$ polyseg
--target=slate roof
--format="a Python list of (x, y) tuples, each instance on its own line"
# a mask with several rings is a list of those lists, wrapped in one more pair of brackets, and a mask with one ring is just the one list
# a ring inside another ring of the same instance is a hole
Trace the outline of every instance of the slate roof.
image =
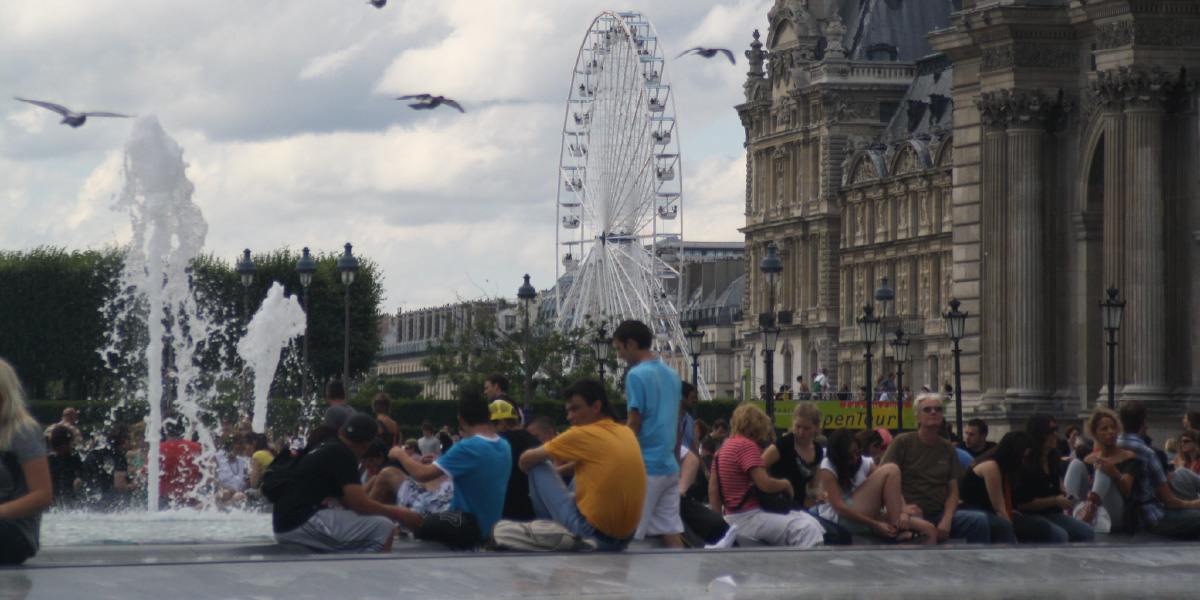
[(847, 33), (843, 43), (847, 50), (847, 58), (855, 60), (866, 60), (870, 49), (882, 43), (893, 47), (898, 51), (897, 61), (913, 62), (934, 52), (925, 37), (930, 32), (951, 26), (950, 15), (955, 9), (953, 0), (843, 0), (838, 10)]

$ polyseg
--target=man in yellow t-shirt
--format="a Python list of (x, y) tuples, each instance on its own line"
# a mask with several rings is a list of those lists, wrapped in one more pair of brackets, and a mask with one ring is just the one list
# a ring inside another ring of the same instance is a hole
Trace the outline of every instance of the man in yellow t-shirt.
[[(531, 498), (537, 518), (554, 520), (581, 537), (595, 540), (599, 550), (622, 550), (627, 546), (639, 523), (646, 490), (646, 471), (637, 439), (631, 429), (615, 422), (615, 412), (601, 383), (592, 379), (580, 379), (562, 391), (571, 429), (538, 447), (527, 450), (519, 458), (519, 467), (528, 474)], [(572, 497), (550, 460), (574, 464), (576, 491)]]

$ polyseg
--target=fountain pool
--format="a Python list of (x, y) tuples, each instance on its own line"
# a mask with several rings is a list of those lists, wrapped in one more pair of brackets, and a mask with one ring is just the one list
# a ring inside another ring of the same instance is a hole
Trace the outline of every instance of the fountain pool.
[(220, 544), (257, 544), (273, 542), (271, 514), (266, 512), (229, 511), (182, 509), (169, 509), (151, 513), (144, 511), (130, 511), (106, 513), (77, 511), (50, 511), (44, 514), (40, 533), (42, 547), (88, 546), (103, 545), (203, 543)]

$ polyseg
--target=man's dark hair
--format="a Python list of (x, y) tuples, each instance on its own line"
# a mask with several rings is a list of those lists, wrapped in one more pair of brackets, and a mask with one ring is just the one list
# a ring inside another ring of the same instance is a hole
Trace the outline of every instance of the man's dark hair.
[(729, 432), (730, 426), (727, 420), (722, 418), (716, 420), (712, 426), (713, 430), (720, 429), (724, 429)]
[(561, 391), (561, 397), (564, 402), (568, 402), (577, 394), (588, 406), (592, 406), (599, 402), (603, 405), (600, 408), (600, 414), (614, 420), (617, 419), (616, 412), (608, 398), (603, 384), (597, 380), (590, 378), (581, 378), (568, 386)]
[[(162, 436), (167, 439), (172, 439), (181, 438), (184, 434), (186, 430), (186, 426), (182, 417), (174, 417), (163, 420), (161, 430)], [(117, 436), (115, 428), (109, 435), (110, 444), (116, 447), (120, 442), (113, 442), (114, 436)], [(122, 442), (127, 434), (127, 430), (124, 430), (120, 433)]]
[(343, 382), (339, 379), (333, 379), (327, 383), (325, 391), (327, 398), (344, 400), (346, 397), (345, 387)]
[(386, 393), (381, 392), (375, 395), (372, 401), (372, 407), (376, 414), (382, 413), (386, 414), (390, 412), (391, 402), (391, 397)]
[(686, 398), (691, 394), (697, 392), (696, 387), (692, 384), (685, 381), (681, 383), (681, 398)]
[(966, 425), (969, 427), (976, 427), (980, 433), (981, 437), (986, 438), (988, 434), (988, 427), (986, 423), (983, 419), (977, 418), (973, 418), (968, 421)]
[(640, 350), (646, 350), (650, 349), (653, 337), (652, 333), (649, 327), (640, 321), (634, 320), (627, 320), (618, 325), (613, 334), (614, 339), (623, 344), (632, 339)]
[(1144, 404), (1138, 400), (1129, 400), (1122, 402), (1118, 412), (1123, 431), (1126, 433), (1138, 433), (1145, 422), (1147, 417), (1147, 412)]
[(421, 427), (423, 432), (428, 431), (432, 432), (435, 430), (434, 425), (429, 421), (427, 420), (423, 422)]
[(497, 372), (490, 375), (484, 380), (498, 387), (502, 393), (507, 394), (509, 390), (509, 381), (507, 377), (500, 373)]
[(547, 429), (552, 431), (555, 430), (555, 424), (553, 419), (547, 415), (537, 415), (530, 420), (526, 427), (528, 429), (535, 426), (539, 428)]
[(490, 414), (487, 400), (483, 397), (481, 393), (473, 390), (462, 390), (459, 395), (458, 408), (458, 414), (468, 426), (480, 425), (490, 422)]
[(1186, 416), (1193, 429), (1200, 429), (1200, 411), (1186, 411)]

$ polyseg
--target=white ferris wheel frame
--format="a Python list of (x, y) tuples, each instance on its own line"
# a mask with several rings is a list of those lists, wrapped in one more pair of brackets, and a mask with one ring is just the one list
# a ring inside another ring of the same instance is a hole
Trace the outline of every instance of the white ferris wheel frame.
[[(562, 330), (586, 326), (588, 319), (601, 327), (629, 318), (645, 321), (655, 334), (654, 351), (662, 358), (681, 356), (686, 366), (691, 355), (678, 319), (683, 296), (681, 277), (683, 234), (683, 175), (677, 116), (666, 53), (651, 22), (640, 12), (603, 11), (594, 18), (579, 47), (564, 112), (555, 216), (556, 322)], [(664, 280), (676, 280), (670, 295)], [(707, 387), (700, 384), (701, 396), (708, 399)]]

